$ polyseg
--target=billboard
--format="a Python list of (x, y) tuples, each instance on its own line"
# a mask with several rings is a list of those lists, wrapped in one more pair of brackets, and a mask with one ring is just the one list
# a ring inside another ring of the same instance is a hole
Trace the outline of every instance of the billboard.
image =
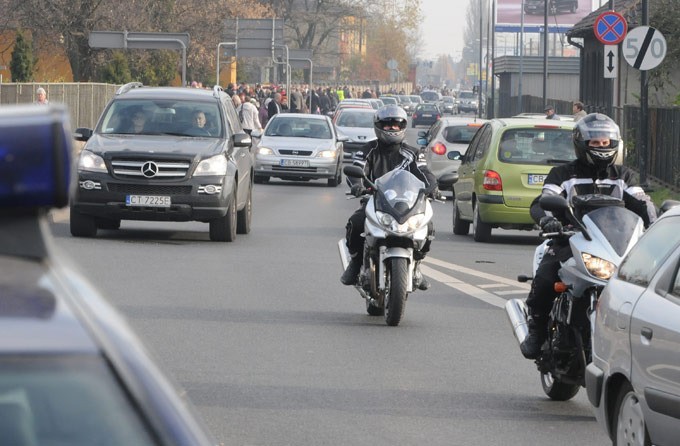
[[(496, 21), (495, 32), (520, 32), (522, 20), (522, 5), (524, 5), (524, 32), (542, 32), (544, 22), (545, 0), (497, 0)], [(600, 6), (600, 0), (548, 0), (548, 28), (551, 33), (563, 33), (567, 31), (589, 14)]]

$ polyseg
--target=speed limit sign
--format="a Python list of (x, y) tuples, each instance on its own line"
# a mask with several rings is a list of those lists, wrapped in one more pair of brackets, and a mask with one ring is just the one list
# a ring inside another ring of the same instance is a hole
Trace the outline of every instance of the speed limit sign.
[(661, 32), (654, 28), (647, 26), (639, 26), (629, 31), (623, 41), (622, 53), (624, 58), (632, 67), (643, 71), (652, 69), (659, 65), (663, 60), (667, 51), (667, 44), (665, 39)]

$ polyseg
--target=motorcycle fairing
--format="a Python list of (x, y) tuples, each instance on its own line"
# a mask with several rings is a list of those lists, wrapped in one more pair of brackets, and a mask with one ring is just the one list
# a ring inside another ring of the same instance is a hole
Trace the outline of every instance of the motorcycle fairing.
[(424, 193), (425, 184), (409, 171), (401, 169), (394, 169), (377, 179), (375, 183), (377, 189), (375, 193), (374, 207), (376, 211), (388, 213), (400, 224), (404, 223), (413, 215), (425, 212), (426, 204)]

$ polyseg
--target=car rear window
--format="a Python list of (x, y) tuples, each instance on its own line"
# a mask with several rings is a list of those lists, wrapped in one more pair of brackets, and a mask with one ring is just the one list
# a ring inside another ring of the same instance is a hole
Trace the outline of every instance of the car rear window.
[(479, 128), (479, 126), (457, 125), (459, 126), (448, 126), (442, 131), (442, 135), (445, 140), (450, 143), (469, 143)]
[(576, 157), (572, 141), (572, 133), (571, 129), (533, 127), (518, 129), (509, 129), (503, 132), (498, 149), (498, 156), (501, 161), (516, 164), (555, 164), (564, 163), (574, 160)]
[(431, 92), (422, 92), (419, 96), (425, 101), (438, 101), (439, 99), (439, 94), (435, 92), (429, 91)]
[(351, 110), (346, 110), (341, 113), (337, 121), (336, 125), (340, 127), (349, 127), (372, 128), (374, 115), (373, 113), (366, 113), (358, 112)]

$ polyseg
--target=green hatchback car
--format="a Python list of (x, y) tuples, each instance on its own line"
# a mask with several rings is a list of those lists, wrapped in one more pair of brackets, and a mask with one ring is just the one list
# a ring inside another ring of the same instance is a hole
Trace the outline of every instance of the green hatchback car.
[(471, 142), (458, 170), (458, 178), (454, 184), (453, 233), (459, 235), (468, 234), (471, 223), (475, 242), (486, 242), (490, 240), (492, 228), (531, 230), (535, 228), (535, 223), (529, 213), (530, 204), (540, 193), (546, 176), (552, 167), (576, 159), (572, 143), (573, 122), (539, 119), (504, 118), (491, 120), (478, 130)]

